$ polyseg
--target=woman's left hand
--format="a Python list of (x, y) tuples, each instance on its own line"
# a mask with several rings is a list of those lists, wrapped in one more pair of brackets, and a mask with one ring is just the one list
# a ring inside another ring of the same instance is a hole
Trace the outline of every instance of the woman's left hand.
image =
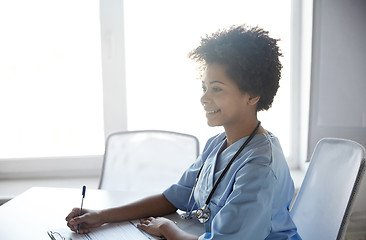
[(169, 230), (169, 228), (174, 228), (175, 224), (174, 222), (166, 218), (162, 217), (154, 218), (155, 217), (150, 217), (148, 218), (142, 219), (140, 220), (140, 224), (137, 225), (138, 228), (152, 235), (159, 237), (164, 237), (163, 230)]

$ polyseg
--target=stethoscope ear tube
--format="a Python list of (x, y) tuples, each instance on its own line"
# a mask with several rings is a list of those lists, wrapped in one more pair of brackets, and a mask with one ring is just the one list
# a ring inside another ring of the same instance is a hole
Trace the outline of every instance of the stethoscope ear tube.
[(195, 202), (192, 207), (190, 211), (188, 213), (188, 208), (186, 212), (180, 215), (181, 218), (184, 219), (192, 219), (192, 213), (194, 208), (196, 204), (196, 202)]
[[(227, 165), (219, 177), (209, 195), (206, 201), (204, 206), (200, 208), (196, 211), (196, 216), (198, 220), (202, 223), (204, 223), (208, 221), (210, 217), (211, 214), (208, 205), (218, 185), (221, 181), (223, 177), (229, 169), (232, 164), (236, 158), (249, 143), (256, 134), (260, 126), (261, 122), (259, 120), (258, 123), (256, 127), (252, 132), (250, 135), (238, 150)], [(196, 201), (193, 205), (190, 211), (189, 210), (189, 206), (194, 192), (201, 172), (203, 168), (204, 164), (202, 164), (201, 168), (197, 174), (194, 185), (191, 192), (188, 202), (187, 209), (185, 214), (181, 215), (182, 218), (187, 219), (193, 218), (191, 216), (191, 215), (194, 208), (196, 204)]]
[(188, 202), (187, 209), (186, 208), (186, 213), (180, 216), (185, 219), (190, 219), (192, 218), (191, 215), (194, 208), (196, 204), (196, 202), (194, 202), (194, 203), (190, 210), (189, 211), (189, 206), (195, 189), (197, 184), (199, 175), (202, 169), (202, 166), (199, 171), (195, 180), (195, 182), (191, 192), (190, 195)]

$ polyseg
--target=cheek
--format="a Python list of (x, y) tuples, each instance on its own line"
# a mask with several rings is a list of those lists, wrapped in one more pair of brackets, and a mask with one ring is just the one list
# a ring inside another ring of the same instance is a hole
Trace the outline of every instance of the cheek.
[(218, 104), (218, 106), (220, 109), (222, 113), (229, 113), (234, 111), (237, 107), (237, 103), (228, 101), (224, 101), (226, 102), (221, 102), (221, 104)]
[(241, 114), (244, 111), (245, 107), (243, 105), (238, 102), (231, 102), (226, 105), (221, 109), (223, 117), (230, 118), (234, 117)]

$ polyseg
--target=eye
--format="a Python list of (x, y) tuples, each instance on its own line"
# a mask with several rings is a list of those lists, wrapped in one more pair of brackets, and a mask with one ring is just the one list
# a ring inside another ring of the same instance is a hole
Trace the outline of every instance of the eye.
[(219, 87), (214, 87), (212, 88), (214, 92), (220, 92), (222, 89)]
[(204, 94), (207, 90), (208, 89), (204, 86), (202, 86), (202, 90)]

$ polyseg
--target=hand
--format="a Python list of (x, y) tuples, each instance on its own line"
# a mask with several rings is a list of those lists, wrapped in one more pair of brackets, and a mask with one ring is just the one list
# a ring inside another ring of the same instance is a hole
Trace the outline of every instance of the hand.
[(172, 221), (166, 218), (160, 217), (157, 218), (151, 217), (140, 220), (140, 224), (137, 225), (138, 228), (152, 235), (159, 237), (164, 237), (163, 230), (165, 231), (169, 231), (176, 227), (176, 224)]
[(73, 231), (77, 232), (78, 228), (78, 224), (80, 224), (79, 234), (80, 233), (87, 233), (91, 231), (91, 228), (100, 227), (103, 223), (100, 212), (91, 210), (83, 209), (82, 213), (79, 217), (80, 212), (80, 208), (74, 208), (67, 216), (65, 219), (67, 222), (67, 226)]

